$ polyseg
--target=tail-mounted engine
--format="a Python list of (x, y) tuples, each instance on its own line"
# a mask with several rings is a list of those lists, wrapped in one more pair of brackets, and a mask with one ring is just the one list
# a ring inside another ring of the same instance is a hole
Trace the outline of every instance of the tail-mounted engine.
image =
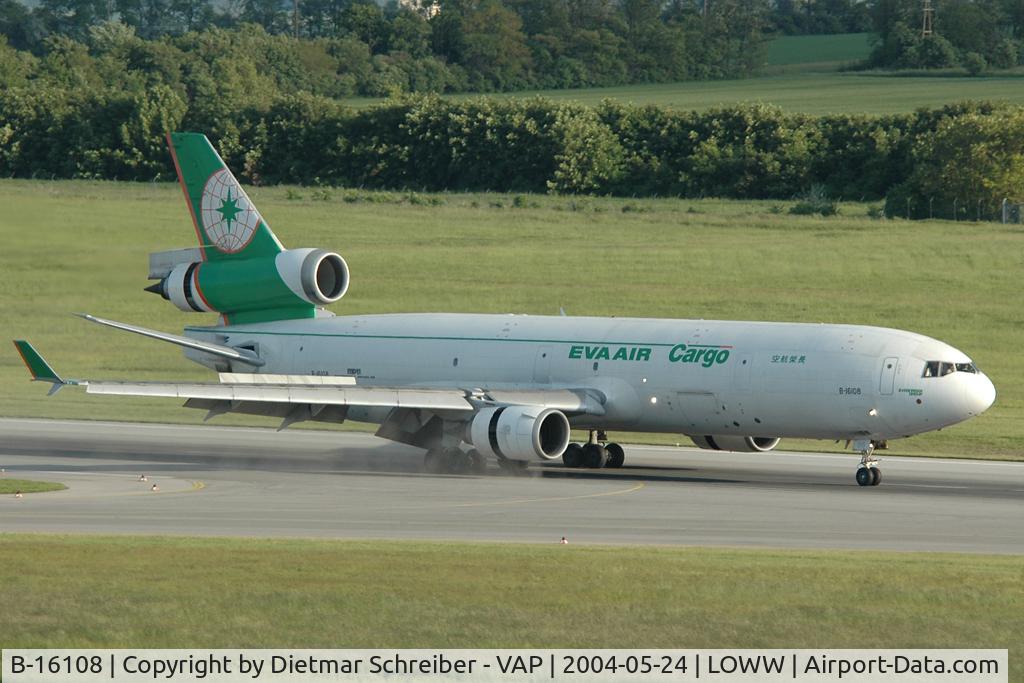
[(699, 447), (703, 449), (742, 452), (765, 452), (773, 449), (780, 443), (780, 438), (758, 437), (750, 437), (727, 435), (706, 435), (704, 436), (690, 436), (694, 443)]
[(560, 457), (568, 445), (570, 437), (570, 425), (565, 415), (559, 410), (537, 406), (501, 406), (481, 409), (474, 417), (467, 430), (466, 438), (482, 455), (521, 461), (540, 460), (552, 460)]
[(315, 308), (336, 302), (346, 294), (350, 279), (348, 266), (340, 255), (320, 249), (302, 248), (282, 251), (276, 255), (245, 259), (202, 261), (200, 249), (184, 249), (150, 255), (150, 279), (160, 279), (146, 290), (159, 294), (185, 312), (217, 312), (229, 315), (233, 322), (256, 322), (263, 319), (312, 317)]

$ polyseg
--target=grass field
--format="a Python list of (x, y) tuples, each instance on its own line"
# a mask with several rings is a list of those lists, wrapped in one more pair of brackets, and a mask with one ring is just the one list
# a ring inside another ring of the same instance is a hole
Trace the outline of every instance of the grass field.
[[(946, 430), (891, 443), (893, 453), (959, 454), (974, 457), (1024, 458), (1024, 372), (1019, 361), (1020, 321), (1019, 288), (1024, 265), (1024, 233), (1019, 226), (867, 219), (865, 205), (843, 204), (838, 218), (790, 217), (777, 202), (599, 199), (527, 196), (515, 203), (510, 195), (417, 195), (334, 190), (327, 199), (314, 199), (307, 189), (257, 188), (251, 194), (285, 245), (335, 248), (347, 258), (354, 278), (347, 297), (331, 308), (339, 314), (412, 311), (556, 313), (561, 305), (571, 314), (866, 323), (908, 329), (939, 338), (967, 351), (992, 378), (999, 393), (995, 406), (981, 417)], [(148, 252), (191, 245), (194, 232), (177, 186), (88, 182), (0, 181), (0, 232), (7, 242), (0, 252), (0, 297), (4, 302), (4, 335), (32, 340), (59, 373), (87, 378), (211, 379), (206, 371), (184, 360), (179, 351), (160, 343), (93, 325), (70, 315), (77, 310), (169, 331), (213, 319), (184, 313), (145, 291)], [(202, 413), (181, 408), (174, 400), (90, 397), (72, 388), (47, 398), (46, 387), (30, 382), (13, 345), (0, 355), (0, 415), (19, 416), (200, 422)], [(220, 424), (269, 424), (259, 418), (223, 417)], [(839, 448), (830, 443), (790, 441), (782, 447)]]
[(215, 539), (0, 535), (0, 633), (5, 647), (154, 647), (453, 647), (716, 647), (1009, 648), (1011, 671), (1020, 672), (1024, 659), (1024, 560), (1018, 557), (825, 551), (796, 551), (445, 543), (294, 541)]
[(767, 66), (772, 67), (800, 66), (813, 69), (836, 68), (865, 60), (870, 54), (872, 33), (852, 33), (850, 34), (781, 36), (770, 41), (767, 47)]
[[(997, 72), (979, 77), (969, 77), (963, 70), (887, 72), (879, 71), (839, 71), (843, 67), (865, 59), (870, 52), (871, 33), (833, 35), (782, 36), (769, 41), (763, 75), (749, 79), (629, 85), (615, 87), (525, 91), (486, 95), (497, 98), (517, 98), (540, 96), (559, 101), (574, 101), (593, 106), (606, 99), (638, 105), (654, 105), (683, 110), (701, 110), (744, 103), (770, 103), (789, 111), (817, 115), (839, 113), (888, 114), (910, 112), (918, 108), (933, 108), (965, 100), (990, 100), (1024, 104), (1024, 68)], [(345, 100), (346, 104), (358, 108), (381, 102), (379, 98), (354, 97)], [(480, 97), (474, 93), (445, 95), (454, 99)]]
[[(933, 108), (965, 100), (989, 100), (1024, 105), (1024, 69), (980, 77), (969, 77), (956, 73), (909, 73), (810, 71), (802, 68), (793, 72), (778, 73), (751, 79), (635, 85), (617, 87), (530, 91), (487, 95), (498, 98), (541, 96), (558, 101), (574, 101), (593, 106), (606, 99), (639, 105), (657, 105), (682, 110), (702, 110), (743, 103), (770, 103), (789, 111), (817, 115), (837, 113), (888, 114), (910, 112), (920, 107)], [(345, 99), (346, 104), (357, 108), (380, 102), (372, 98)], [(445, 97), (464, 99), (480, 95), (453, 94)]]
[(37, 493), (54, 491), (66, 489), (66, 486), (57, 482), (37, 481), (18, 479), (12, 479), (0, 477), (0, 494), (13, 494), (19, 491), (23, 493)]

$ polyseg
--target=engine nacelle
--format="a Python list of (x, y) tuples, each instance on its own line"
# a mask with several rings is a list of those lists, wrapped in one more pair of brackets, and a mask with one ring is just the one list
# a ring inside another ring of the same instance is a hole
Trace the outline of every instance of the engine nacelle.
[(482, 409), (474, 417), (467, 430), (467, 440), (483, 455), (521, 461), (540, 460), (553, 460), (559, 458), (567, 448), (570, 437), (570, 425), (565, 415), (556, 409), (533, 406), (503, 406)]
[(284, 251), (274, 256), (249, 259), (216, 260), (203, 262), (184, 262), (174, 265), (158, 285), (150, 288), (184, 311), (233, 313), (250, 311), (327, 305), (339, 301), (347, 291), (350, 280), (348, 265), (340, 255), (320, 249), (302, 248)]
[(699, 447), (703, 449), (740, 452), (763, 452), (773, 450), (781, 442), (779, 438), (724, 435), (706, 435), (704, 436), (691, 436), (692, 441)]
[(349, 286), (349, 270), (347, 264), (340, 255), (320, 249), (304, 248), (283, 251), (275, 257), (275, 264), (278, 274), (292, 292), (309, 303), (320, 306), (336, 302), (344, 296)]

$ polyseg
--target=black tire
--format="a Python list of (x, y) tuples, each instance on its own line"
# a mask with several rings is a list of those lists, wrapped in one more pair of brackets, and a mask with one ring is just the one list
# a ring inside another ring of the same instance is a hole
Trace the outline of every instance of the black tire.
[(442, 452), (438, 449), (429, 449), (424, 456), (424, 470), (429, 473), (439, 473), (443, 462)]
[(868, 486), (872, 485), (873, 477), (871, 473), (871, 468), (862, 467), (857, 470), (856, 477), (857, 484), (862, 487)]
[(621, 468), (624, 463), (625, 454), (623, 449), (618, 443), (609, 443), (604, 446), (609, 456), (605, 467), (612, 468)]
[(566, 449), (562, 456), (563, 463), (566, 467), (575, 468), (580, 468), (583, 464), (583, 447), (576, 443), (570, 443)]
[(470, 467), (470, 459), (467, 453), (458, 448), (446, 449), (443, 459), (444, 467), (445, 472), (453, 474), (463, 474), (469, 471)]
[(877, 486), (880, 484), (882, 476), (879, 468), (875, 467), (876, 468), (871, 468), (872, 477), (871, 486)]
[(608, 458), (608, 452), (604, 447), (598, 444), (589, 443), (583, 446), (583, 460), (586, 467), (597, 469), (602, 468), (606, 465)]

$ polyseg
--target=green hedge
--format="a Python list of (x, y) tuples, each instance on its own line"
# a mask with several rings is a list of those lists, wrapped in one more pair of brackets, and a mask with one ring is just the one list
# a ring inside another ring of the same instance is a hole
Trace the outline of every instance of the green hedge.
[(892, 188), (887, 197), (886, 210), (887, 214), (915, 218), (935, 217), (959, 220), (992, 219), (998, 214), (1004, 197), (1020, 203), (1024, 197), (1024, 107), (985, 114), (971, 112), (941, 121), (932, 134), (917, 138), (912, 152), (913, 170), (904, 181)]
[[(278, 97), (265, 106), (188, 110), (183, 97), (170, 87), (156, 86), (140, 94), (72, 90), (15, 88), (0, 92), (0, 175), (24, 177), (77, 177), (144, 180), (174, 176), (163, 142), (163, 131), (185, 127), (206, 132), (235, 171), (255, 183), (290, 183), (433, 190), (472, 190), (752, 198), (790, 198), (818, 185), (831, 198), (878, 199), (897, 186), (901, 197), (926, 197), (955, 193), (965, 201), (993, 202), (996, 196), (1024, 186), (1020, 157), (1024, 126), (1021, 109), (977, 102), (894, 116), (833, 115), (815, 118), (760, 104), (694, 112), (606, 103), (596, 108), (535, 98), (512, 100), (478, 99), (457, 101), (431, 96), (399, 99), (356, 111), (332, 100), (303, 94)], [(970, 178), (959, 185), (935, 170), (954, 169), (949, 178)]]

